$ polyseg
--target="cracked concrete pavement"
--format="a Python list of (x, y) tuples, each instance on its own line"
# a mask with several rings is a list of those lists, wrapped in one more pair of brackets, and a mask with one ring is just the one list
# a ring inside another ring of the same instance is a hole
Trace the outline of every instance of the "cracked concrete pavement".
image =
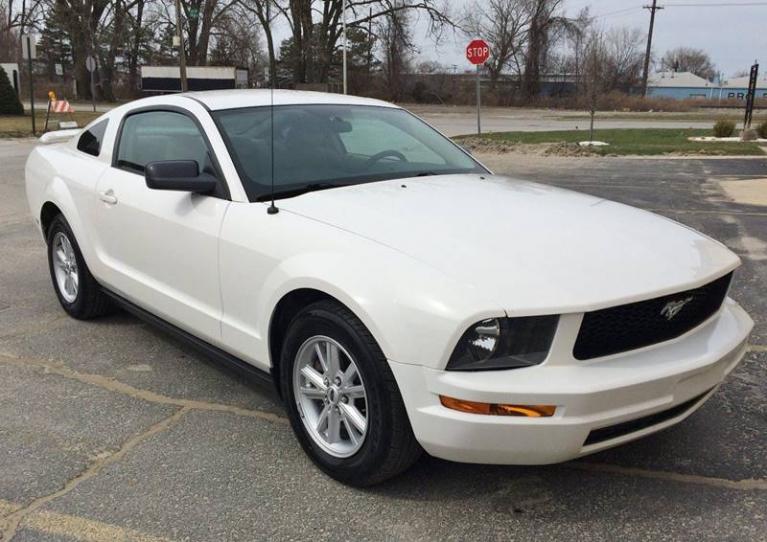
[(64, 317), (49, 284), (44, 247), (29, 218), (23, 188), (23, 163), (32, 142), (0, 140), (0, 397), (0, 540), (70, 541), (132, 540), (137, 541), (290, 539), (341, 540), (552, 539), (561, 540), (767, 540), (767, 295), (767, 270), (760, 252), (767, 241), (767, 207), (730, 199), (719, 184), (767, 177), (767, 160), (674, 160), (568, 159), (504, 156), (482, 157), (494, 170), (587, 192), (647, 208), (695, 227), (726, 243), (744, 259), (732, 290), (758, 323), (745, 361), (702, 409), (680, 425), (640, 441), (574, 462), (548, 467), (503, 467), (454, 464), (426, 457), (401, 478), (368, 490), (349, 489), (325, 477), (303, 455), (273, 394), (208, 361), (125, 313), (85, 324)]

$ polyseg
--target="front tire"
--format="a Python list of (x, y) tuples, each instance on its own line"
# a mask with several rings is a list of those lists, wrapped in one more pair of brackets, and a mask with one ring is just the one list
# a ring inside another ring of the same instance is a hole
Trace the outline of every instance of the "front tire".
[(281, 385), (292, 427), (303, 449), (322, 470), (335, 479), (354, 486), (369, 486), (393, 477), (410, 467), (418, 458), (422, 451), (413, 434), (398, 387), (382, 352), (364, 325), (346, 308), (336, 302), (322, 301), (311, 305), (298, 314), (289, 325), (283, 346), (280, 367)]
[(111, 301), (104, 293), (88, 269), (74, 235), (68, 223), (62, 215), (58, 215), (53, 220), (47, 232), (48, 255), (49, 269), (54, 289), (61, 305), (68, 314), (74, 318), (83, 320), (90, 319), (110, 313), (114, 309)]

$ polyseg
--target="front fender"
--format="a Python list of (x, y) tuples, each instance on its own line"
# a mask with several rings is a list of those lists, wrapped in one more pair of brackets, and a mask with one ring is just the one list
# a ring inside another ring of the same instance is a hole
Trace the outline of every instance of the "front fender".
[(483, 297), (482, 293), (398, 251), (339, 229), (288, 213), (278, 219), (250, 210), (241, 214), (236, 207), (228, 212), (222, 234), (221, 269), (224, 315), (222, 328), (223, 342), (243, 357), (264, 368), (270, 367), (268, 341), (270, 321), (280, 300), (291, 292), (301, 289), (318, 290), (340, 301), (360, 319), (376, 340), (387, 359), (399, 362), (443, 368), (457, 340), (469, 325), (482, 319), (506, 315), (501, 306)]
[[(339, 300), (357, 316), (371, 333), (387, 358), (394, 361), (436, 367), (444, 364), (460, 335), (472, 323), (486, 318), (505, 315), (502, 308), (478, 301), (478, 293), (469, 291), (444, 275), (389, 249), (383, 249), (391, 253), (376, 258), (371, 254), (364, 258), (350, 258), (348, 254), (336, 253), (308, 253), (284, 262), (267, 281), (265, 290), (272, 293), (257, 313), (261, 315), (271, 315), (281, 299), (292, 291), (304, 288), (319, 290)], [(269, 318), (258, 325), (268, 330)], [(387, 265), (375, 264), (384, 258)]]

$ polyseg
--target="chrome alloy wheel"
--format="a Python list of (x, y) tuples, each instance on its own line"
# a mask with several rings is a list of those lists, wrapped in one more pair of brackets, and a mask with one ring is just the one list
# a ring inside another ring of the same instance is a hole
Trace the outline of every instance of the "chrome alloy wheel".
[(365, 387), (354, 359), (336, 340), (325, 336), (314, 336), (305, 341), (297, 352), (293, 369), (293, 384), (295, 400), (304, 425), (313, 441), (329, 454), (337, 458), (347, 458), (356, 453), (364, 443), (368, 425), (368, 407)]
[(67, 236), (61, 232), (57, 232), (54, 237), (52, 244), (54, 272), (59, 293), (67, 303), (73, 303), (77, 297), (79, 285), (79, 276), (77, 263), (75, 253), (71, 243)]

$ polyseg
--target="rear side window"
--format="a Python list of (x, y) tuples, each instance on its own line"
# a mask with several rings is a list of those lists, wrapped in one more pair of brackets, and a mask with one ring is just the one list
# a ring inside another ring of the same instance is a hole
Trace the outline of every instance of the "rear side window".
[(108, 120), (104, 120), (94, 125), (87, 130), (80, 136), (77, 147), (79, 151), (95, 156), (99, 156), (104, 135), (108, 124)]

